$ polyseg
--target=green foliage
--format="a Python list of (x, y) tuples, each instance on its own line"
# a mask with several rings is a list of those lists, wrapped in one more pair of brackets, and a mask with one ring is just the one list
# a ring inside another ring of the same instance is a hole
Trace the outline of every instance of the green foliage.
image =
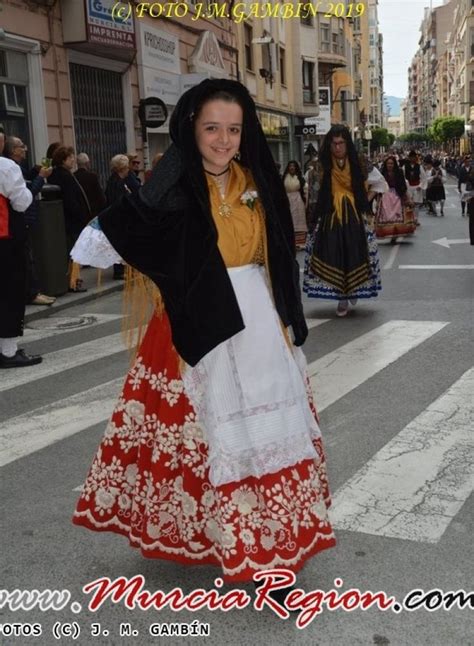
[(411, 133), (402, 134), (399, 138), (400, 141), (409, 144), (417, 144), (428, 140), (426, 133), (409, 132)]
[(389, 146), (392, 146), (394, 143), (396, 138), (394, 134), (393, 133), (389, 133), (388, 135), (389, 141)]
[(390, 144), (389, 134), (387, 128), (372, 128), (372, 134), (371, 147), (374, 149), (382, 147), (388, 147)]
[(456, 117), (439, 117), (433, 121), (428, 130), (433, 139), (434, 142), (439, 143), (444, 143), (452, 139), (460, 138), (464, 133), (464, 119)]

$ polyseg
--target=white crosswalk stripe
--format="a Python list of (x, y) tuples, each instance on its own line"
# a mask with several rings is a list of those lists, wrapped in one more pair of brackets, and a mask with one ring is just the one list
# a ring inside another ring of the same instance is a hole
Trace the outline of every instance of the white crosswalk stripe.
[(118, 333), (53, 352), (44, 355), (42, 363), (33, 367), (23, 368), (8, 375), (9, 378), (0, 383), (0, 392), (42, 379), (66, 370), (78, 367), (125, 350), (122, 334)]
[(446, 322), (426, 321), (401, 321), (396, 320), (388, 322), (348, 343), (308, 365), (308, 371), (315, 396), (316, 404), (319, 411), (323, 410), (401, 357), (403, 355), (431, 337), (448, 324)]
[(85, 329), (91, 329), (108, 322), (119, 320), (122, 318), (122, 314), (84, 314), (75, 317), (67, 316), (62, 317), (58, 316), (50, 317), (33, 321), (26, 326), (24, 330), (24, 335), (22, 339), (22, 346), (28, 343), (59, 335), (76, 332)]
[[(347, 482), (334, 495), (332, 518), (337, 529), (432, 543), (438, 541), (472, 490), (473, 471), (469, 469), (468, 446), (470, 439), (469, 420), (474, 416), (474, 407), (471, 394), (474, 390), (474, 368), (464, 375), (375, 455)], [(319, 412), (325, 410), (396, 362), (400, 361), (447, 326), (447, 321), (422, 321), (394, 320), (385, 323), (345, 344), (307, 365)], [(105, 425), (110, 416), (124, 380), (124, 376), (10, 419), (0, 424), (0, 466), (4, 466), (100, 423)], [(5, 391), (120, 352), (124, 349), (120, 333), (112, 335), (45, 355), (45, 362), (34, 369), (15, 372), (0, 387), (0, 391)], [(325, 325), (337, 324), (334, 319), (314, 319), (307, 320), (309, 330)]]
[(28, 455), (58, 441), (84, 430), (100, 422), (104, 422), (110, 418), (124, 378), (113, 380), (54, 403), (37, 409), (28, 413), (10, 419), (0, 425), (0, 467)]
[(310, 330), (321, 325), (330, 321), (330, 319), (316, 319), (310, 318), (312, 319), (306, 319), (308, 330)]
[(474, 489), (474, 441), (472, 424), (474, 419), (474, 368), (467, 372), (383, 448), (355, 475), (336, 493), (331, 518), (336, 528), (390, 537), (435, 543), (441, 538), (452, 519), (461, 508)]

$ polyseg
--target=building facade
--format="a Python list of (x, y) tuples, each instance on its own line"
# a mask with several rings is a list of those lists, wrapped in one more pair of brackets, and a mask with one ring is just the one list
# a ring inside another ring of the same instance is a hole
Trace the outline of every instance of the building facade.
[(426, 8), (420, 28), (419, 46), (408, 71), (408, 91), (406, 117), (406, 131), (424, 133), (435, 119), (439, 117), (454, 116), (462, 118), (469, 127), (472, 107), (474, 113), (474, 17), (471, 0), (445, 0), (442, 5), (431, 10)]
[(260, 121), (275, 160), (284, 168), (290, 159), (304, 161), (305, 149), (309, 142), (295, 133), (296, 126), (303, 124), (306, 118), (316, 118), (319, 112), (317, 67), (318, 59), (318, 38), (315, 15), (309, 14), (305, 18), (286, 20), (272, 17), (260, 18), (250, 18), (237, 24), (237, 33), (239, 68), (239, 79), (248, 89), (256, 103)]
[[(36, 163), (44, 156), (49, 143), (56, 141), (75, 146), (78, 152), (87, 152), (103, 180), (109, 174), (109, 158), (118, 153), (143, 151), (142, 129), (138, 116), (139, 100), (155, 95), (163, 100), (170, 114), (180, 95), (188, 87), (207, 77), (237, 78), (239, 63), (235, 22), (224, 18), (196, 19), (197, 8), (190, 4), (188, 14), (180, 18), (164, 18), (147, 13), (138, 14), (121, 23), (112, 18), (113, 0), (60, 0), (54, 3), (47, 0), (28, 1), (3, 0), (0, 48), (0, 120), (7, 132), (21, 137), (29, 145), (29, 163)], [(165, 149), (169, 143), (168, 120), (160, 128), (147, 131), (151, 155)]]
[(370, 127), (381, 127), (383, 123), (383, 114), (384, 110), (383, 101), (383, 37), (379, 31), (378, 12), (378, 0), (368, 0), (368, 11), (369, 23), (368, 27), (369, 39), (369, 110), (368, 114)]

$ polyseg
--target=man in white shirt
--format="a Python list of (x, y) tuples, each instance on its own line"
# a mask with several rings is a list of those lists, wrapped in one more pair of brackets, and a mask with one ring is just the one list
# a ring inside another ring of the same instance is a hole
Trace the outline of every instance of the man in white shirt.
[[(25, 307), (26, 254), (26, 229), (24, 221), (20, 214), (24, 212), (32, 202), (32, 194), (27, 188), (19, 166), (13, 161), (0, 156), (0, 275), (2, 282), (0, 290), (0, 369), (31, 366), (41, 362), (43, 357), (27, 355), (24, 350), (18, 349), (18, 337), (23, 335)], [(5, 142), (5, 133), (0, 129), (0, 155), (2, 154)]]

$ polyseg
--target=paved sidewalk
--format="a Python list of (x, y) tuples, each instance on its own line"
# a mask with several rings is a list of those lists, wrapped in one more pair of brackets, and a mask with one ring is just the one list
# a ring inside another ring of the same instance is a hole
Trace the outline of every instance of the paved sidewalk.
[(124, 280), (112, 280), (112, 267), (102, 271), (100, 286), (98, 284), (98, 270), (94, 268), (81, 268), (81, 277), (83, 280), (84, 286), (89, 291), (80, 293), (73, 293), (69, 292), (57, 298), (54, 304), (50, 306), (32, 305), (27, 305), (25, 319), (25, 323), (42, 318), (46, 317), (73, 306), (93, 300), (123, 289)]

